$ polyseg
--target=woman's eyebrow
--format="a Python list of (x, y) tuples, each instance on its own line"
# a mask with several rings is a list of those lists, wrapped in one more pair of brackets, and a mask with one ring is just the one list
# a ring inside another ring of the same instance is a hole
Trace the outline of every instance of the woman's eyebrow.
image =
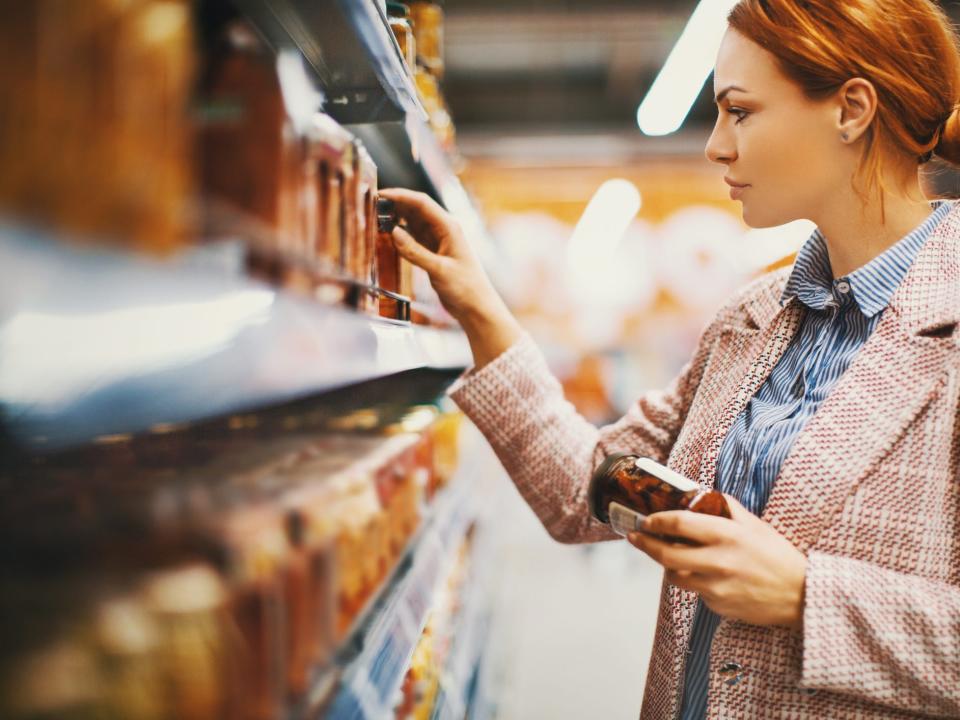
[(715, 99), (715, 103), (718, 104), (722, 102), (728, 93), (732, 91), (747, 92), (746, 90), (736, 85), (730, 85), (725, 88), (716, 95)]

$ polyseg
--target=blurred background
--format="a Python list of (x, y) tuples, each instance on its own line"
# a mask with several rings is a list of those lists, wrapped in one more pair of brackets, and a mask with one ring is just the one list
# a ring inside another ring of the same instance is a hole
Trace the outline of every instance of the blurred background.
[[(385, 234), (396, 220), (377, 190), (399, 186), (427, 192), (457, 217), (508, 305), (537, 341), (577, 409), (597, 425), (615, 420), (645, 391), (665, 385), (686, 361), (704, 324), (733, 291), (766, 270), (788, 264), (813, 228), (808, 222), (750, 231), (703, 150), (715, 118), (710, 70), (732, 0), (124, 0), (0, 1), (0, 646), (0, 716), (12, 718), (551, 718), (633, 718), (639, 711), (660, 590), (660, 569), (624, 542), (572, 548), (550, 541), (479, 434), (443, 394), (470, 362), (469, 347), (422, 273), (399, 258)], [(957, 196), (960, 176), (935, 161), (923, 172), (929, 196)], [(944, 4), (956, 22), (960, 5)]]

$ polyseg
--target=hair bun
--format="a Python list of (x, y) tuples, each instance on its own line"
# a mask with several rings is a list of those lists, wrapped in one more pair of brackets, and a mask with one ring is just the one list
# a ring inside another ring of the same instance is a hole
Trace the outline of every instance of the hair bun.
[(940, 131), (940, 138), (934, 151), (937, 156), (953, 164), (960, 165), (960, 104), (956, 104)]

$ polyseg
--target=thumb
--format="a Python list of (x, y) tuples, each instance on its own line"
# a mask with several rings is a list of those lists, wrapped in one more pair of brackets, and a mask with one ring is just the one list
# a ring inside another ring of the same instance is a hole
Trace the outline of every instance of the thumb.
[(726, 501), (730, 511), (732, 520), (739, 521), (753, 519), (757, 518), (735, 498), (728, 494), (724, 494), (724, 498)]
[(439, 269), (439, 256), (423, 246), (404, 228), (397, 226), (392, 232), (392, 238), (399, 254), (408, 261), (422, 268), (431, 276)]

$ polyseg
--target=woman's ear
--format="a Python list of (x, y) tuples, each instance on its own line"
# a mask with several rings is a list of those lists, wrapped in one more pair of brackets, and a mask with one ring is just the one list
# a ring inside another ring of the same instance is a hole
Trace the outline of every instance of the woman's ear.
[(854, 78), (847, 81), (837, 92), (836, 97), (838, 105), (838, 124), (837, 128), (841, 139), (844, 143), (853, 143), (865, 134), (876, 114), (877, 108), (877, 95), (874, 85), (868, 80), (861, 78)]

